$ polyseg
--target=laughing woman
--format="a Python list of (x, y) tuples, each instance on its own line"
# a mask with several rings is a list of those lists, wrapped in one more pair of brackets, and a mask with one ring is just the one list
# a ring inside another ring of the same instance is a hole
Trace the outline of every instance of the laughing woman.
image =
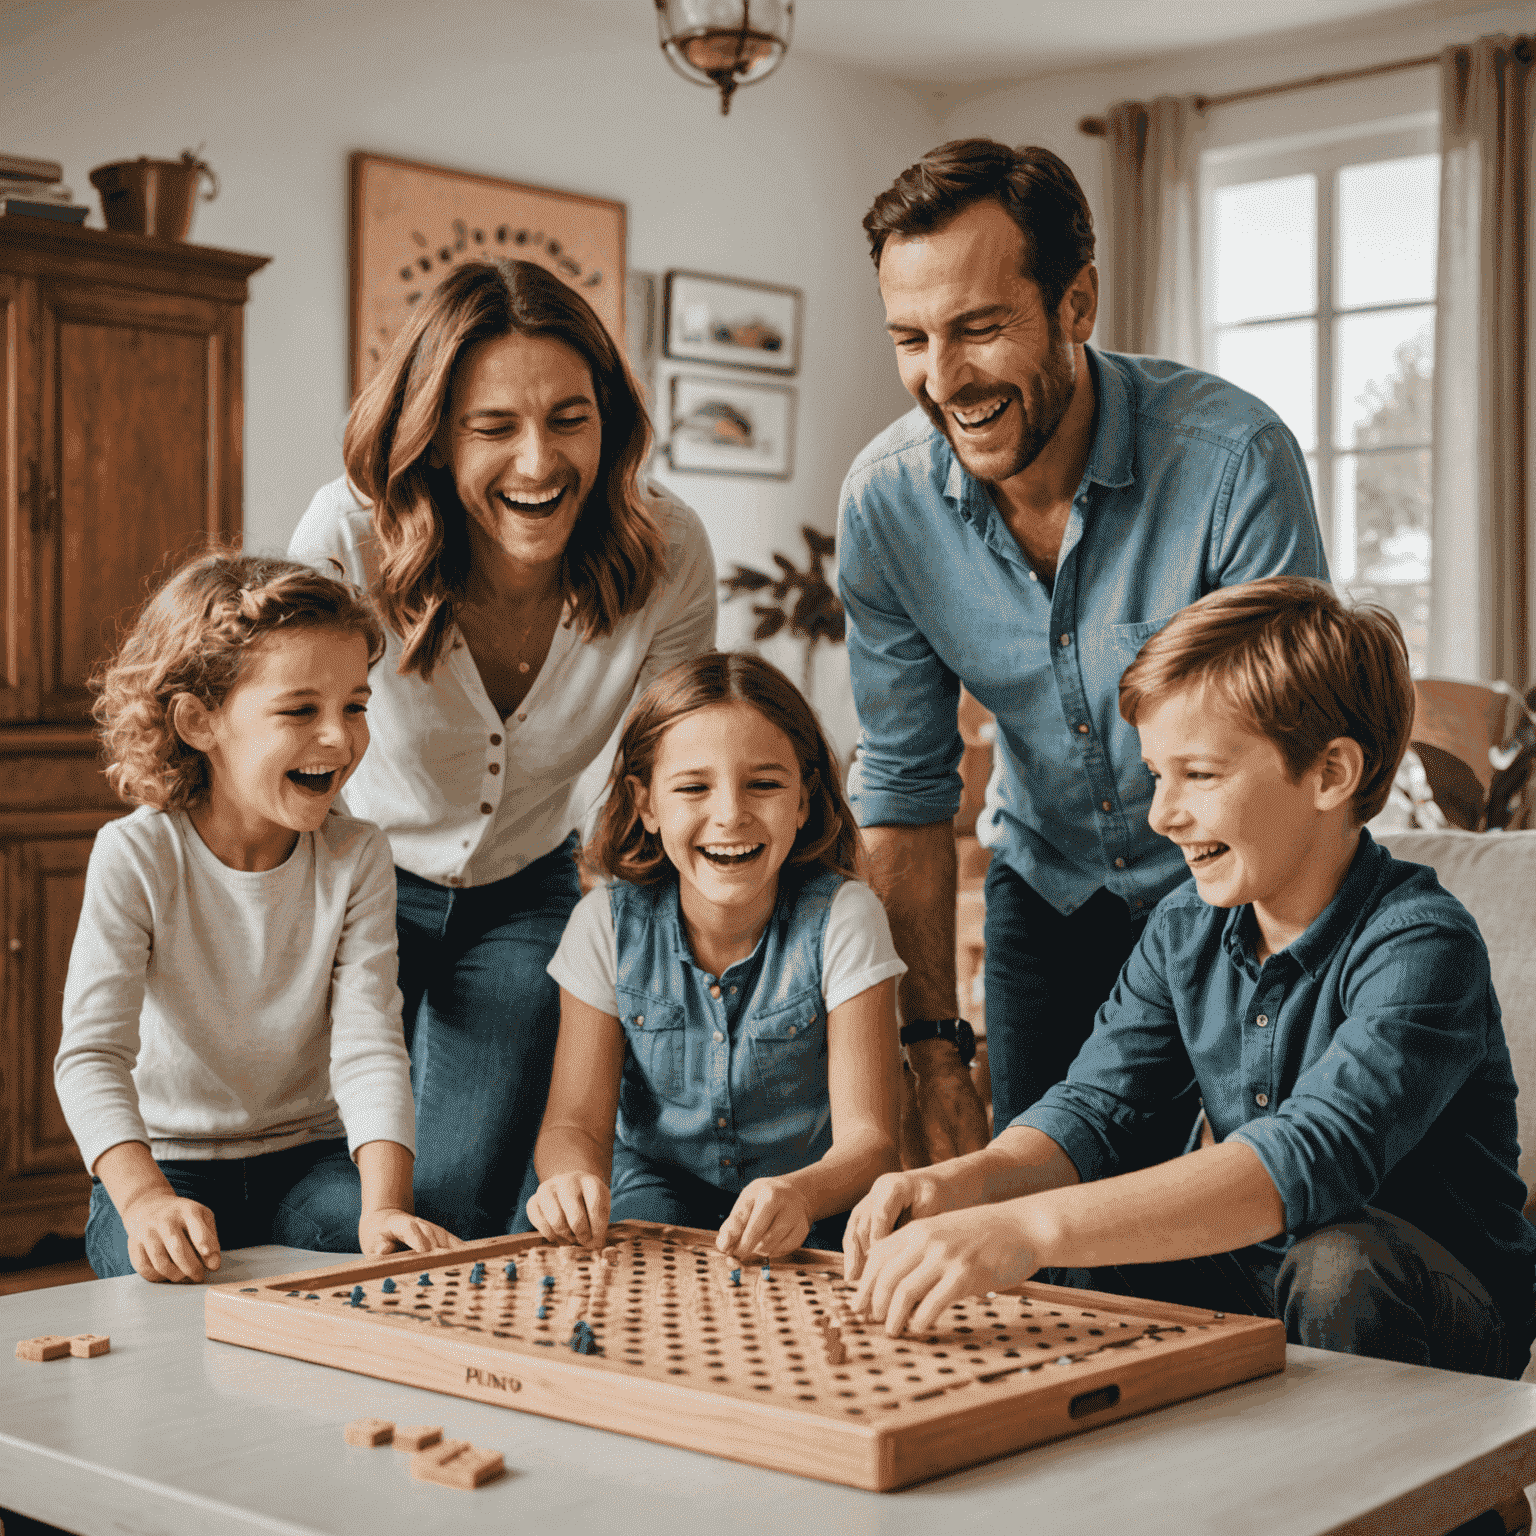
[(422, 305), (352, 409), (344, 439), (346, 475), (318, 491), (289, 546), (294, 558), (344, 573), (373, 594), (386, 624), (387, 651), (372, 675), (372, 748), (346, 787), (347, 810), (384, 828), (396, 862), (400, 977), (417, 1115), (416, 1211), (466, 1239), (520, 1228), (558, 1028), (558, 990), (545, 971), (580, 892), (573, 858), (577, 830), (607, 782), (616, 731), (634, 695), (664, 670), (713, 647), (716, 621), (714, 558), (696, 514), (639, 479), (650, 443), (650, 424), (633, 376), (590, 306), (574, 291), (534, 263), (504, 261), (463, 264)]

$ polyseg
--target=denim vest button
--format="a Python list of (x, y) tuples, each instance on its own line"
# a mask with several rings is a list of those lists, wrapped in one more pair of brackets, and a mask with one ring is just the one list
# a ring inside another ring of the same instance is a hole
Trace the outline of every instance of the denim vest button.
[(788, 1028), (788, 1033), (791, 1037), (797, 1033), (797, 1026), (791, 1024)]
[(637, 1014), (634, 1020), (636, 1026), (643, 1029), (645, 1020), (643, 1014)]
[(1267, 1107), (1269, 1102), (1269, 1098), (1267, 1094), (1261, 1092), (1255, 1095), (1255, 1102), (1259, 1108)]
[(722, 1043), (725, 1037), (723, 1033), (719, 1031), (715, 1031), (713, 1035), (713, 1039), (715, 1043)]
[(1255, 1022), (1258, 1027), (1262, 1028), (1267, 1026), (1269, 1022), (1268, 1015), (1261, 1014), (1256, 1017)]
[(709, 989), (711, 997), (718, 999), (722, 994), (722, 988), (717, 984), (713, 984)]

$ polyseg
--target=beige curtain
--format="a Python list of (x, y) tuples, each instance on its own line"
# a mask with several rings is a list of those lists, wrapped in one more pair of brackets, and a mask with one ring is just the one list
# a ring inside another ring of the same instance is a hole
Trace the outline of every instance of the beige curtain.
[(1159, 356), (1194, 366), (1202, 362), (1202, 330), (1199, 297), (1198, 172), (1201, 117), (1190, 98), (1161, 97), (1151, 103), (1121, 102), (1108, 111), (1106, 136), (1111, 203), (1110, 330), (1103, 343), (1111, 350)]
[(1441, 129), (1442, 143), (1434, 404), (1433, 614), (1428, 668), (1435, 675), (1509, 683), (1522, 691), (1536, 680), (1536, 529), (1533, 525), (1533, 481), (1536, 477), (1536, 355), (1531, 322), (1536, 274), (1536, 168), (1533, 164), (1533, 51), (1531, 38), (1493, 36), (1442, 53)]

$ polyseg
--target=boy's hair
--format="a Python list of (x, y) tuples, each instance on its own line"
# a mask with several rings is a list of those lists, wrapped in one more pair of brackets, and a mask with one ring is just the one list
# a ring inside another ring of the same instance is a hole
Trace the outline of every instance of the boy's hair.
[(1079, 184), (1065, 161), (1047, 149), (1035, 145), (1013, 148), (987, 137), (950, 141), (928, 152), (876, 198), (863, 222), (877, 271), (888, 238), (921, 235), (941, 228), (975, 203), (995, 199), (1022, 232), (1024, 252), (1024, 275), (1038, 284), (1047, 315), (1053, 315), (1078, 272), (1094, 259), (1095, 241), (1091, 211)]
[(383, 656), (385, 635), (367, 599), (352, 586), (292, 561), (221, 551), (198, 557), (174, 573), (146, 603), (119, 649), (91, 679), (109, 783), (124, 800), (162, 810), (181, 810), (196, 802), (209, 788), (206, 758), (181, 739), (170, 718), (177, 694), (191, 694), (211, 710), (218, 709), (238, 681), (252, 645), (275, 632), (314, 628), (336, 629), (361, 636), (367, 642), (370, 668)]
[(610, 794), (583, 858), (591, 868), (624, 881), (645, 886), (664, 879), (671, 866), (659, 836), (646, 830), (640, 816), (630, 778), (649, 788), (659, 743), (667, 730), (683, 717), (709, 705), (737, 702), (748, 704), (789, 738), (808, 797), (808, 818), (798, 832), (786, 866), (820, 865), (854, 879), (861, 846), (856, 824), (843, 792), (836, 760), (813, 709), (783, 672), (755, 655), (715, 651), (679, 664), (657, 678), (637, 701), (622, 734), (610, 782)]
[(1344, 606), (1326, 582), (1283, 575), (1216, 590), (1185, 608), (1145, 643), (1119, 683), (1120, 716), (1134, 727), (1139, 711), (1179, 688), (1209, 687), (1245, 727), (1275, 743), (1293, 782), (1315, 762), (1331, 740), (1342, 737), (1356, 741), (1364, 752), (1364, 772), (1350, 806), (1357, 825), (1380, 813), (1409, 740), (1415, 712), (1415, 696), (1406, 645), (1395, 616), (1377, 605)]

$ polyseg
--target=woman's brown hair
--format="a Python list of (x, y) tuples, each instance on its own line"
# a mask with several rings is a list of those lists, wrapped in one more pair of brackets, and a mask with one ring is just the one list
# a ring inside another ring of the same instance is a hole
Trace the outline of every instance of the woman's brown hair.
[(588, 637), (610, 634), (620, 618), (643, 609), (664, 569), (667, 541), (640, 495), (639, 474), (649, 452), (652, 431), (638, 383), (595, 312), (580, 295), (544, 268), (528, 261), (494, 260), (461, 263), (419, 307), (350, 411), (344, 439), (344, 461), (350, 483), (372, 504), (373, 525), (383, 554), (375, 597), (387, 623), (404, 640), (399, 671), (429, 679), (439, 661), (469, 569), (470, 553), (463, 512), (450, 470), (429, 464), (431, 444), (449, 404), (455, 369), (470, 346), (512, 334), (558, 339), (582, 357), (590, 370), (603, 433), (597, 482), (573, 529), (563, 560), (563, 583), (578, 625)]
[(636, 703), (622, 734), (610, 782), (609, 797), (583, 857), (590, 868), (640, 886), (661, 881), (672, 868), (658, 835), (645, 830), (634, 795), (634, 782), (649, 787), (660, 742), (668, 729), (683, 717), (710, 705), (739, 702), (749, 705), (787, 736), (793, 748), (808, 798), (808, 818), (798, 832), (785, 866), (802, 869), (816, 864), (855, 879), (861, 844), (856, 824), (843, 792), (836, 760), (813, 709), (788, 677), (769, 663), (749, 653), (710, 652), (675, 666), (655, 680)]
[(198, 557), (175, 572), (144, 606), (123, 643), (91, 680), (109, 784), (125, 801), (162, 810), (179, 810), (197, 802), (209, 787), (206, 757), (180, 738), (170, 715), (177, 694), (191, 694), (210, 710), (219, 708), (239, 680), (253, 645), (275, 633), (318, 628), (358, 635), (366, 641), (370, 668), (384, 655), (384, 633), (366, 597), (349, 584), (287, 560), (220, 552)]
[(1208, 688), (1244, 728), (1273, 741), (1293, 782), (1315, 763), (1331, 740), (1348, 737), (1362, 746), (1365, 767), (1350, 808), (1360, 826), (1382, 811), (1409, 741), (1415, 713), (1415, 696), (1406, 644), (1394, 615), (1375, 605), (1345, 606), (1326, 582), (1303, 577), (1273, 577), (1215, 590), (1184, 609), (1145, 643), (1118, 685), (1121, 717), (1133, 727), (1141, 710), (1186, 687)]

